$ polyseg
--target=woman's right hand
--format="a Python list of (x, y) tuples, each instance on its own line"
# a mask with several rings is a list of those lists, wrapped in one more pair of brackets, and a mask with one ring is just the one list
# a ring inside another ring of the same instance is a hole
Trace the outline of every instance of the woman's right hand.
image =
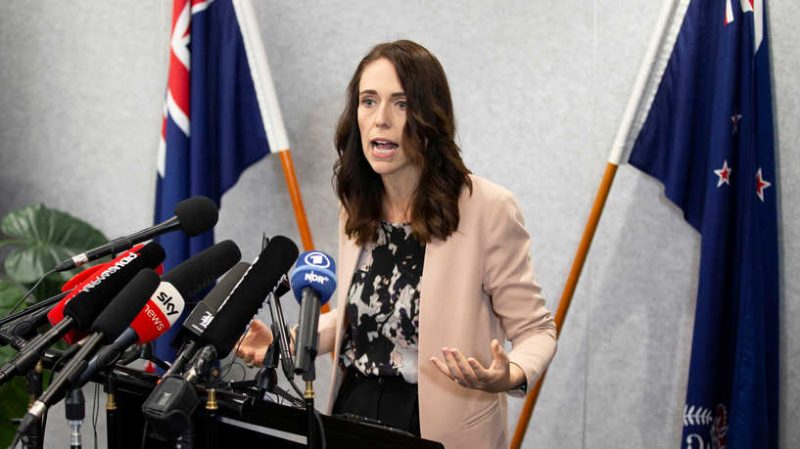
[(237, 350), (236, 355), (242, 359), (249, 367), (263, 365), (264, 360), (267, 350), (273, 339), (273, 335), (269, 326), (255, 318), (251, 323), (247, 331), (239, 340), (236, 346)]

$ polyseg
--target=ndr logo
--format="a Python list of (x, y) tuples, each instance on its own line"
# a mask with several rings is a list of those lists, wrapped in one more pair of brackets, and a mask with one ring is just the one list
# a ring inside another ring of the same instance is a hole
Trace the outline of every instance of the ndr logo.
[(319, 252), (310, 252), (305, 256), (304, 260), (306, 264), (315, 266), (321, 268), (329, 268), (331, 264), (330, 260), (326, 254)]
[(307, 272), (304, 277), (304, 281), (305, 280), (312, 283), (318, 283), (323, 285), (326, 284), (329, 279), (327, 276), (319, 275), (313, 272)]

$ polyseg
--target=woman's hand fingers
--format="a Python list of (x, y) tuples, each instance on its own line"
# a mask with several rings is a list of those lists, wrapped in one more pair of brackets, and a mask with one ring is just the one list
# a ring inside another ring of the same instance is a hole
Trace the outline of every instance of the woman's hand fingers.
[(442, 348), (443, 357), (452, 378), (456, 380), (456, 382), (461, 383), (466, 381), (465, 377), (461, 372), (455, 357), (449, 348)]
[(434, 356), (433, 355), (430, 359), (430, 361), (438, 368), (441, 373), (449, 378), (451, 378), (449, 370), (446, 364)]
[(452, 356), (458, 369), (466, 383), (464, 386), (475, 388), (479, 388), (482, 386), (480, 380), (464, 355), (456, 348), (449, 348), (449, 352)]
[(239, 340), (236, 347), (237, 349), (236, 354), (249, 366), (262, 366), (268, 346), (272, 343), (273, 337), (270, 328), (258, 319), (252, 321), (250, 326), (247, 331)]
[(492, 392), (500, 392), (508, 389), (510, 370), (510, 364), (508, 356), (499, 340), (493, 339), (490, 344), (492, 355), (492, 362), (488, 368), (484, 367), (478, 360), (473, 357), (466, 358), (457, 348), (442, 348), (442, 360), (435, 357), (430, 358), (439, 371), (462, 386)]
[(503, 347), (498, 340), (494, 339), (490, 344), (493, 355), (493, 360), (491, 366), (491, 368), (503, 369), (508, 370), (509, 359)]

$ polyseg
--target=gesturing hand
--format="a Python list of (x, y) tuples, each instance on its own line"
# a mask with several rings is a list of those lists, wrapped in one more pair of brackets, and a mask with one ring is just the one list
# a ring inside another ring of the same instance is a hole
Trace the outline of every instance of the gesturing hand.
[(254, 319), (251, 324), (248, 330), (239, 340), (236, 346), (237, 350), (237, 356), (241, 358), (249, 366), (262, 366), (268, 346), (272, 343), (273, 337), (271, 329), (258, 319)]
[(525, 379), (524, 373), (520, 367), (510, 362), (508, 357), (499, 341), (495, 339), (490, 343), (493, 359), (489, 367), (485, 368), (473, 357), (466, 358), (457, 348), (442, 347), (443, 361), (434, 357), (430, 358), (431, 362), (445, 375), (463, 387), (477, 389), (489, 392), (502, 392), (510, 390), (522, 384)]

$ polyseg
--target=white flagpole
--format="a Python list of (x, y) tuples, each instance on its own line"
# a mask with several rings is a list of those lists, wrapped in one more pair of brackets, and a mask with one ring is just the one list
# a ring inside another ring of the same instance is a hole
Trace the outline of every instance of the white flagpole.
[(314, 248), (313, 241), (304, 208), (299, 186), (291, 157), (289, 142), (270, 71), (266, 52), (260, 34), (251, 0), (232, 0), (243, 38), (265, 131), (271, 146), (279, 153), (286, 182), (292, 202), (301, 239), (305, 250), (310, 250)]

